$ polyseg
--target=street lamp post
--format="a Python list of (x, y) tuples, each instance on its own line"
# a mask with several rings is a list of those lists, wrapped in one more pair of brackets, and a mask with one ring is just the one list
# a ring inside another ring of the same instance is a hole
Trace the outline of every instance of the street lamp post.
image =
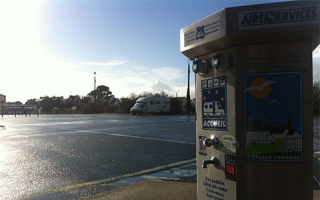
[(188, 115), (190, 112), (190, 62), (188, 58), (188, 81), (187, 96), (186, 111)]
[(96, 90), (96, 72), (94, 72), (94, 90)]
[(96, 103), (96, 72), (94, 72), (94, 92), (93, 90), (94, 94), (94, 107)]

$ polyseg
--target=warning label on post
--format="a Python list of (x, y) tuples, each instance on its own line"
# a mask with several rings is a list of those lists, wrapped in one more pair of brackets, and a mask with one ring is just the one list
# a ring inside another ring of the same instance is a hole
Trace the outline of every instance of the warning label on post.
[(227, 130), (227, 112), (226, 99), (227, 101), (226, 92), (226, 76), (222, 76), (224, 77), (213, 78), (202, 80), (201, 84), (202, 92), (202, 111), (203, 115), (202, 128), (204, 130)]
[(225, 156), (225, 178), (231, 180), (235, 181), (236, 179), (236, 158), (234, 156), (226, 155)]

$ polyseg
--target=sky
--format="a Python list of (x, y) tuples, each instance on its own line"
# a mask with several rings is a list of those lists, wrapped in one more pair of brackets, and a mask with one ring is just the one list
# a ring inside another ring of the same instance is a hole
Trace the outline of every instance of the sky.
[[(170, 0), (39, 0), (0, 0), (0, 94), (6, 95), (7, 102), (20, 101), (24, 103), (29, 99), (38, 99), (43, 96), (62, 96), (67, 99), (70, 95), (85, 96), (94, 89), (94, 72), (96, 72), (96, 86), (104, 85), (109, 87), (111, 91), (117, 98), (126, 97), (133, 93), (138, 94), (145, 92), (156, 92), (165, 91), (171, 96), (185, 97), (187, 90), (188, 60), (180, 51), (180, 29), (193, 23), (224, 8), (245, 5), (273, 2), (278, 0), (254, 0), (248, 1), (238, 0), (234, 1), (228, 0)], [(313, 54), (314, 68), (314, 80), (320, 80), (320, 51), (318, 47)], [(190, 86), (191, 98), (195, 97), (194, 82), (194, 73), (190, 71)]]
[[(301, 107), (302, 102), (301, 91), (301, 76), (300, 72), (294, 72), (290, 73), (286, 72), (287, 73), (265, 74), (250, 74), (245, 76), (244, 79), (246, 91), (245, 92), (245, 115), (248, 121), (260, 119), (266, 120), (272, 127), (286, 127), (289, 119), (293, 127), (292, 128), (297, 130), (301, 135), (302, 127), (302, 111)], [(261, 91), (257, 92), (257, 89), (249, 89), (259, 86), (261, 87), (266, 80), (268, 83)]]

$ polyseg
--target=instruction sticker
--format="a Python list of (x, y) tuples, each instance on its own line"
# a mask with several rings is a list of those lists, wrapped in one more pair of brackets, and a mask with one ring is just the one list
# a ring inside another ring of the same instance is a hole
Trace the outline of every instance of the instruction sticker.
[(202, 128), (204, 130), (227, 130), (227, 112), (226, 99), (227, 101), (226, 92), (226, 76), (221, 77), (213, 78), (202, 80), (201, 84), (202, 92), (202, 111), (203, 115)]
[(199, 143), (199, 155), (207, 156), (206, 147), (204, 143), (203, 144), (204, 140), (208, 137), (204, 136), (199, 136), (199, 141), (198, 139)]
[(303, 136), (302, 127), (302, 103), (301, 76), (301, 72), (289, 72), (285, 73), (252, 74), (244, 76), (245, 129), (245, 139), (246, 159), (249, 161), (302, 161), (302, 154), (303, 150), (302, 141)]

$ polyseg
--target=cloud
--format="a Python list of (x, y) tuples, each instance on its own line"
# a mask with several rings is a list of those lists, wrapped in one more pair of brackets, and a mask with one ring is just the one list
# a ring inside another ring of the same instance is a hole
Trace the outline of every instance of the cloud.
[(168, 84), (164, 82), (159, 79), (155, 78), (151, 79), (149, 83), (151, 84), (147, 86), (151, 88), (149, 89), (153, 92), (169, 91), (173, 90), (172, 89), (172, 87)]
[[(162, 91), (166, 92), (169, 95), (167, 96), (176, 97), (186, 97), (187, 90), (187, 86), (178, 86), (169, 83), (157, 78), (152, 78), (139, 87), (138, 87), (137, 91), (136, 91), (132, 93), (139, 94), (146, 92), (159, 93)], [(191, 98), (194, 98), (195, 94), (194, 85), (190, 85), (190, 94)]]
[(167, 67), (162, 67), (160, 68), (152, 69), (151, 72), (152, 77), (156, 77), (162, 80), (167, 81), (171, 81), (176, 80), (181, 78), (183, 73), (180, 69)]
[(120, 79), (122, 81), (128, 84), (128, 85), (135, 84), (141, 84), (143, 85), (147, 83), (148, 81), (147, 79), (138, 77), (124, 77)]
[[(138, 65), (134, 66), (132, 65), (128, 66), (124, 65), (116, 68), (101, 68), (95, 72), (97, 72), (97, 85), (104, 85), (109, 86), (112, 92), (117, 98), (126, 97), (133, 93), (137, 95), (147, 92), (156, 93), (164, 91), (171, 97), (186, 97), (187, 87), (187, 69), (185, 73), (180, 69), (171, 67), (149, 67)], [(194, 85), (190, 87), (190, 94), (193, 99), (194, 97)]]
[(127, 60), (110, 60), (112, 61), (104, 62), (96, 62), (92, 61), (88, 62), (79, 62), (75, 64), (79, 65), (94, 66), (117, 66), (122, 65), (128, 62)]

